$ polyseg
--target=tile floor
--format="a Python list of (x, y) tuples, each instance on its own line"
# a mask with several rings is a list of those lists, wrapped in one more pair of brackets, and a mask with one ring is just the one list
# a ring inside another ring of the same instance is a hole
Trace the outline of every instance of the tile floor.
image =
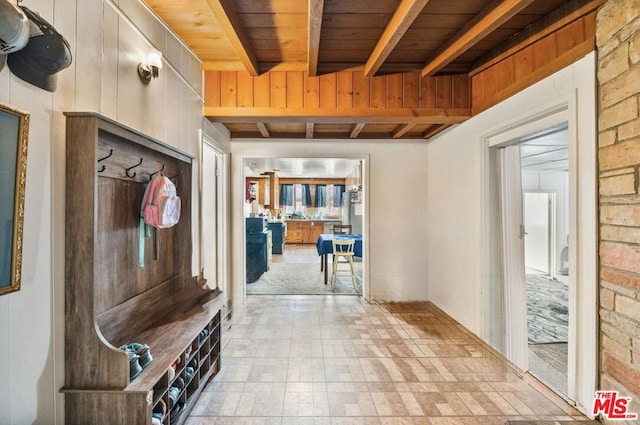
[(520, 377), (497, 356), (460, 325), (429, 303), (369, 304), (357, 296), (248, 296), (245, 315), (234, 318), (231, 329), (226, 333), (221, 372), (205, 389), (186, 422), (190, 425), (466, 425), (504, 424), (506, 420), (584, 420), (576, 410), (537, 384), (531, 385)]

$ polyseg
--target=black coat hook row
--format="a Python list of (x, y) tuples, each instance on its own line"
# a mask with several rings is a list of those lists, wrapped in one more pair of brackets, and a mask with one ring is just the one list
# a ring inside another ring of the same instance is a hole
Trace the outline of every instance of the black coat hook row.
[[(113, 155), (113, 149), (110, 149), (110, 151), (108, 155), (102, 158), (98, 159), (97, 163), (105, 160)], [(102, 165), (100, 169), (98, 171), (99, 173), (104, 172), (106, 168), (105, 165)]]
[(130, 167), (125, 169), (125, 173), (127, 177), (132, 178), (133, 178), (136, 176), (136, 172), (133, 172), (133, 174), (129, 174), (129, 171), (141, 165), (144, 159), (140, 158), (140, 161), (136, 164)]

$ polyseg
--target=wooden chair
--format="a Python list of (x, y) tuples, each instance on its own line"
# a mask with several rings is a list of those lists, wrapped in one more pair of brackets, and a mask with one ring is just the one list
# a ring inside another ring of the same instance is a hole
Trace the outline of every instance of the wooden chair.
[(352, 232), (352, 225), (344, 224), (334, 224), (333, 227), (333, 234), (351, 234)]
[[(332, 227), (333, 233), (334, 235), (339, 234), (351, 234), (352, 232), (352, 225), (344, 224), (334, 224)], [(332, 262), (336, 262), (336, 258), (334, 254), (332, 257)]]
[[(336, 274), (350, 274), (352, 279), (353, 286), (356, 292), (358, 291), (353, 263), (355, 240), (347, 238), (335, 238), (332, 240), (333, 254), (333, 272), (331, 282), (332, 291), (335, 290)], [(345, 265), (348, 264), (349, 268), (340, 268), (340, 265)]]

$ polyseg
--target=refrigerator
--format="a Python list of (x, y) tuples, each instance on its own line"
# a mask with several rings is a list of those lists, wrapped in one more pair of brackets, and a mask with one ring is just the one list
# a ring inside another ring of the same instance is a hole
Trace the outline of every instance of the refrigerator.
[(346, 191), (343, 196), (342, 203), (342, 224), (350, 224), (352, 227), (352, 233), (357, 234), (363, 234), (363, 213), (364, 207), (362, 190), (358, 190), (356, 191)]

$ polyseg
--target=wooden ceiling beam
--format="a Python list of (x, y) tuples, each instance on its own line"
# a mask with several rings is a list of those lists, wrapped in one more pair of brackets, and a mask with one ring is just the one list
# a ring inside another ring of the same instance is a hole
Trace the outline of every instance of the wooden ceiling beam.
[(451, 126), (451, 124), (443, 124), (441, 125), (436, 125), (432, 126), (424, 132), (423, 137), (425, 139), (429, 139)]
[(364, 127), (365, 125), (365, 123), (359, 123), (355, 125), (349, 137), (352, 139), (357, 138), (360, 133)]
[(314, 123), (306, 123), (306, 138), (308, 139), (312, 139), (314, 136), (314, 127), (315, 127)]
[[(288, 61), (279, 63), (269, 62), (260, 62), (258, 70), (259, 74), (272, 71), (285, 71), (308, 72), (308, 66), (307, 62), (294, 62)], [(338, 72), (364, 72), (364, 64), (352, 63), (340, 63), (325, 62), (318, 63), (317, 74), (322, 74)], [(245, 71), (245, 67), (243, 63), (238, 60), (233, 61), (217, 60), (206, 60), (201, 63), (204, 71)], [(425, 63), (384, 63), (378, 73), (395, 73), (421, 71)], [(451, 64), (441, 70), (443, 73), (456, 74), (465, 73), (469, 72), (470, 66), (463, 64)]]
[(417, 123), (411, 123), (403, 125), (400, 126), (394, 131), (393, 136), (394, 139), (400, 138), (405, 134), (415, 127)]
[(270, 137), (270, 133), (263, 122), (257, 122), (256, 125), (258, 129), (263, 137), (268, 138)]
[(324, 0), (309, 0), (308, 13), (308, 37), (307, 60), (307, 70), (308, 76), (317, 76), (320, 41), (321, 29), (323, 14)]
[(451, 39), (450, 43), (440, 50), (438, 54), (429, 62), (423, 68), (421, 74), (424, 77), (433, 75), (485, 37), (533, 2), (535, 0), (495, 0), (487, 8), (456, 34)]
[(605, 2), (605, 0), (572, 0), (567, 2), (547, 15), (527, 27), (516, 35), (479, 58), (471, 66), (469, 72), (469, 76), (473, 76), (489, 68), (499, 62), (534, 44), (544, 38), (595, 10)]
[(318, 124), (350, 124), (354, 123), (375, 124), (449, 124), (460, 123), (471, 117), (471, 110), (467, 108), (362, 108), (322, 108), (302, 107), (298, 108), (278, 107), (226, 107), (204, 106), (204, 114), (211, 122), (236, 123), (262, 123), (266, 122), (279, 123), (295, 123), (304, 124), (311, 122)]
[(231, 0), (206, 0), (207, 4), (213, 13), (220, 26), (239, 57), (246, 70), (250, 75), (255, 76), (259, 74), (258, 69), (258, 65), (255, 54), (251, 48), (250, 40), (243, 29), (233, 7)]
[(402, 37), (409, 28), (425, 6), (429, 0), (402, 0), (377, 43), (365, 65), (365, 77), (373, 77), (393, 50)]

